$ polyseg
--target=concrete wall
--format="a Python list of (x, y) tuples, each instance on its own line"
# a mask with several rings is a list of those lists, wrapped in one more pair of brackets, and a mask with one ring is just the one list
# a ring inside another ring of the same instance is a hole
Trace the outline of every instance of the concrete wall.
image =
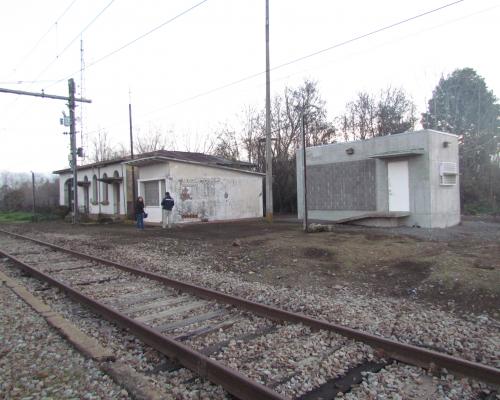
[[(262, 197), (262, 177), (259, 175), (199, 165), (170, 161), (163, 163), (155, 164), (140, 167), (139, 186), (142, 190), (141, 183), (147, 181), (162, 181), (165, 189), (161, 191), (161, 196), (165, 190), (170, 192), (175, 202), (173, 215), (175, 223), (193, 221), (205, 219), (209, 221), (261, 217), (263, 212)], [(156, 206), (147, 206), (148, 217), (147, 222), (161, 222), (161, 205)]]
[[(312, 180), (308, 180), (308, 201), (312, 204), (327, 204), (329, 199), (311, 199), (312, 195), (327, 197), (333, 192), (343, 192), (342, 197), (374, 197), (369, 187), (364, 194), (360, 187), (367, 185), (369, 175), (373, 173), (371, 169), (359, 169), (359, 162), (378, 155), (378, 158), (373, 158), (375, 165), (375, 211), (389, 212), (388, 177), (387, 165), (389, 161), (407, 160), (409, 172), (410, 216), (405, 219), (404, 224), (409, 226), (418, 225), (424, 227), (449, 226), (458, 223), (456, 211), (459, 206), (458, 195), (458, 185), (453, 189), (439, 186), (439, 166), (439, 162), (452, 160), (458, 157), (457, 148), (452, 145), (446, 149), (441, 146), (444, 140), (456, 141), (456, 136), (427, 130), (380, 137), (367, 140), (306, 148), (308, 176), (313, 176)], [(348, 207), (352, 204), (370, 204), (366, 198), (362, 202), (353, 200), (347, 207), (324, 207), (320, 209), (308, 209), (308, 218), (334, 221), (340, 219), (366, 214), (369, 207)], [(297, 176), (298, 218), (303, 218), (303, 190), (302, 149), (297, 151)], [(422, 154), (393, 158), (384, 158), (384, 153), (407, 151)], [(318, 165), (330, 167), (325, 169), (323, 179), (318, 179), (315, 169)], [(334, 169), (342, 171), (343, 179), (332, 182), (331, 177)], [(355, 152), (350, 155), (345, 152), (351, 147)], [(350, 168), (350, 173), (345, 169), (350, 166), (355, 168)], [(352, 184), (345, 184), (349, 179)], [(433, 175), (437, 171), (438, 176)]]
[[(441, 162), (452, 162), (456, 164), (458, 169), (459, 162), (458, 151), (458, 136), (442, 134), (440, 135), (433, 135), (429, 136), (430, 144), (430, 183), (431, 213), (432, 215), (430, 227), (446, 227), (455, 225), (459, 223), (461, 219), (460, 208), (460, 202), (459, 175), (456, 176), (456, 185), (446, 186), (440, 184), (440, 171), (439, 167)], [(447, 141), (447, 148), (442, 144)]]

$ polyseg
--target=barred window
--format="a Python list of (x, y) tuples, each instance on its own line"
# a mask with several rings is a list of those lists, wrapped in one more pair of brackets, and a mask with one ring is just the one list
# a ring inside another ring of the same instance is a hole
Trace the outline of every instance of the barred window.
[(159, 181), (148, 181), (143, 183), (144, 185), (144, 200), (145, 206), (159, 206), (160, 202), (159, 197)]

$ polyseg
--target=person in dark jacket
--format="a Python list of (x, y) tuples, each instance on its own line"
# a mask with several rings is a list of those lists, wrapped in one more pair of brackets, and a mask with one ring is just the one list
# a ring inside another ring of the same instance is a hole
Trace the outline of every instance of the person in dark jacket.
[(171, 228), (172, 226), (172, 209), (174, 205), (174, 201), (171, 196), (169, 192), (166, 192), (164, 197), (161, 203), (162, 209), (162, 225), (163, 229), (165, 229), (168, 223), (168, 227)]
[(143, 230), (144, 228), (144, 201), (143, 199), (140, 195), (137, 199), (135, 206), (136, 227), (139, 229)]

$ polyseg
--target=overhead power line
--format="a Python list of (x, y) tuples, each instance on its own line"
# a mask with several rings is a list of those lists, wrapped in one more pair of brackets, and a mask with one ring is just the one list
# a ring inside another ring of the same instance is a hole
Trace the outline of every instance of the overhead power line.
[(5, 85), (12, 85), (25, 84), (44, 83), (52, 83), (56, 81), (53, 79), (51, 80), (24, 80), (4, 81), (0, 81), (0, 84)]
[[(394, 28), (401, 25), (429, 15), (463, 2), (466, 0), (458, 0), (399, 21), (382, 27), (369, 32), (344, 41), (338, 43), (325, 48), (278, 65), (274, 67), (270, 68), (270, 72), (304, 60), (312, 57), (341, 47), (377, 34), (384, 31)], [(239, 84), (265, 74), (265, 71), (254, 73), (236, 80), (208, 90), (176, 102), (158, 108), (145, 113), (140, 116), (141, 117), (152, 114), (165, 109), (174, 107), (179, 105), (211, 94)], [(71, 75), (53, 83), (58, 83), (73, 75)], [(206, 0), (205, 0), (193, 7), (203, 4)], [(94, 65), (97, 61), (91, 64)], [(94, 133), (94, 131), (89, 132), (90, 133)]]
[[(203, 0), (198, 3), (165, 21), (148, 31), (141, 35), (118, 48), (90, 63), (85, 66), (84, 71), (121, 51), (142, 39), (148, 36), (167, 25), (200, 6), (209, 0)], [(78, 70), (54, 83), (55, 84), (64, 81), (68, 79), (77, 73), (82, 71)]]
[(16, 66), (13, 70), (13, 72), (14, 72), (22, 66), (27, 60), (31, 55), (38, 47), (41, 43), (47, 36), (52, 30), (66, 14), (72, 7), (76, 2), (78, 0), (73, 0), (69, 5), (60, 15), (44, 34), (43, 34), (32, 48), (23, 56), (21, 60)]
[[(115, 0), (111, 0), (83, 29), (65, 46), (61, 52), (57, 54), (55, 58), (41, 71), (35, 79), (36, 80), (46, 72), (68, 49), (76, 40), (80, 39), (82, 35), (90, 26), (94, 24), (101, 15), (113, 4)], [(61, 79), (55, 83), (62, 81)], [(67, 80), (67, 78), (63, 79), (63, 80)]]
[[(442, 10), (449, 7), (456, 5), (465, 1), (466, 0), (458, 0), (442, 6), (385, 26), (369, 32), (341, 42), (335, 44), (328, 47), (297, 58), (270, 68), (270, 71), (274, 71), (323, 53), (336, 49), (376, 34), (396, 27)], [(148, 114), (157, 112), (166, 108), (170, 108), (182, 104), (227, 88), (257, 77), (265, 73), (265, 71), (261, 71), (244, 77), (226, 84), (213, 88), (193, 96), (148, 112)]]

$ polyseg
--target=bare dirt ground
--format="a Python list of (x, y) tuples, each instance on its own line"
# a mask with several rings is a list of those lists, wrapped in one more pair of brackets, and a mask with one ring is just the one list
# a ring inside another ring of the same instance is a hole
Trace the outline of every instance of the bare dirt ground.
[(273, 224), (260, 221), (197, 224), (177, 226), (170, 230), (163, 230), (158, 227), (148, 227), (143, 231), (138, 231), (130, 224), (85, 225), (75, 226), (62, 222), (8, 225), (0, 226), (22, 233), (50, 232), (67, 235), (68, 239), (78, 240), (78, 234), (95, 235), (97, 248), (104, 250), (116, 244), (133, 246), (151, 240), (168, 239), (162, 252), (165, 257), (191, 256), (206, 263), (207, 267), (222, 272), (231, 272), (248, 281), (258, 281), (282, 287), (298, 287), (313, 291), (337, 290), (341, 287), (360, 293), (413, 299), (444, 309), (477, 314), (486, 313), (498, 320), (500, 312), (500, 222), (496, 219), (467, 218), (457, 227), (446, 229), (397, 228), (385, 229), (338, 226), (331, 232), (305, 234), (292, 218), (277, 218)]

